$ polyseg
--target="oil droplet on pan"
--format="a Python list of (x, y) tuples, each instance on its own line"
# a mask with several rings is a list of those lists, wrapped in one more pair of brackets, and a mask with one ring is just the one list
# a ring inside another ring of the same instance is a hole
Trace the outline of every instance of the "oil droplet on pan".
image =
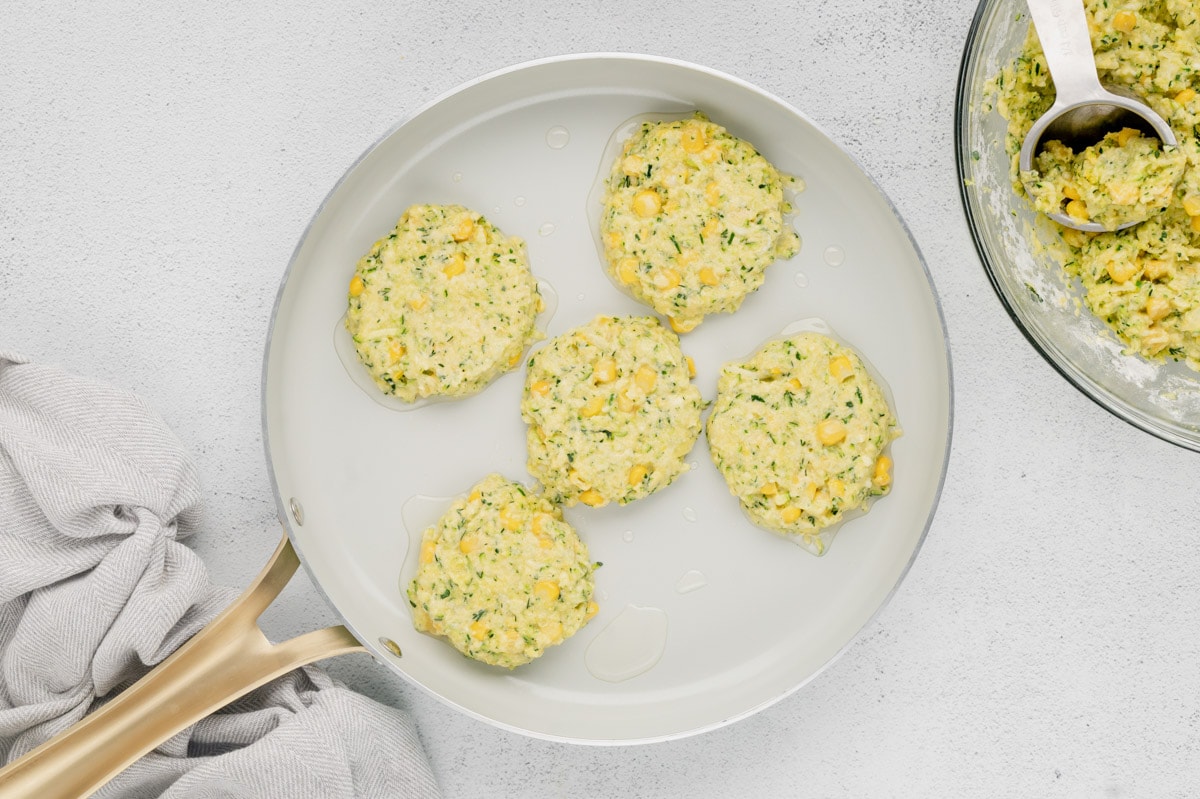
[(634, 541), (634, 534), (632, 530), (626, 530), (622, 535), (623, 540), (628, 543)]
[(548, 236), (554, 233), (557, 227), (552, 223), (547, 222), (541, 225), (538, 231), (538, 234), (543, 237)]
[(808, 278), (806, 274), (802, 272), (797, 272), (794, 277), (796, 285), (803, 288), (808, 286), (809, 282)]
[(526, 203), (526, 198), (523, 196), (518, 196), (514, 198), (514, 205), (518, 207), (523, 207)]
[(689, 522), (695, 522), (698, 520), (698, 516), (695, 510), (690, 507), (683, 507), (682, 514), (684, 519)]
[(562, 126), (554, 126), (549, 129), (546, 134), (546, 142), (549, 147), (553, 149), (562, 149), (568, 145), (570, 138), (569, 130)]
[(454, 172), (452, 175), (452, 181), (456, 183), (461, 182), (463, 178), (463, 174), (460, 172)]
[(689, 570), (682, 575), (675, 585), (675, 589), (678, 593), (683, 594), (689, 593), (697, 590), (707, 585), (707, 579), (702, 573), (696, 570)]
[(823, 253), (823, 259), (828, 266), (835, 267), (841, 266), (844, 262), (845, 258), (845, 253), (843, 249), (837, 246), (828, 246)]
[(628, 604), (596, 637), (590, 644), (585, 654), (585, 664), (592, 676), (607, 682), (622, 682), (644, 673), (656, 665), (665, 650), (667, 635), (667, 615), (661, 609)]

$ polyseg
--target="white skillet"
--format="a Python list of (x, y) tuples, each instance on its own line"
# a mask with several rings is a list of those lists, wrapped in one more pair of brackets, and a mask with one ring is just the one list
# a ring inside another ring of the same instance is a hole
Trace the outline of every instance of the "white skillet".
[[(262, 577), (233, 608), (141, 684), (60, 743), (0, 773), (0, 796), (72, 796), (87, 793), (165, 737), (272, 676), (303, 662), (365, 647), (386, 668), (467, 714), (508, 729), (543, 738), (590, 744), (627, 744), (683, 737), (727, 724), (787, 697), (833, 661), (886, 603), (911, 565), (931, 521), (947, 467), (952, 409), (950, 362), (941, 310), (922, 259), (893, 206), (852, 159), (794, 108), (741, 80), (683, 62), (634, 54), (562, 56), (523, 64), (478, 79), (437, 100), (389, 133), (354, 164), (321, 206), (299, 244), (280, 288), (264, 362), (263, 415), (267, 456), (287, 537)], [(450, 500), (491, 470), (528, 482), (519, 402), (522, 374), (511, 372), (474, 397), (399, 411), (370, 396), (337, 350), (346, 290), (355, 262), (411, 202), (462, 203), (527, 241), (532, 269), (557, 299), (545, 331), (552, 336), (601, 314), (649, 313), (605, 278), (592, 229), (596, 177), (607, 169), (615, 132), (632, 119), (699, 111), (751, 142), (783, 171), (803, 179), (792, 222), (804, 241), (798, 257), (769, 267), (766, 284), (734, 314), (711, 318), (682, 340), (698, 369), (697, 384), (711, 401), (721, 363), (745, 356), (798, 320), (825, 326), (864, 355), (889, 388), (904, 435), (893, 446), (895, 485), (868, 513), (847, 523), (823, 558), (748, 523), (711, 462), (703, 436), (689, 459), (695, 467), (666, 490), (629, 506), (567, 510), (596, 560), (600, 613), (581, 632), (537, 661), (511, 672), (468, 661), (443, 642), (414, 632), (401, 582), (412, 572), (411, 542)], [(297, 566), (293, 550), (346, 624), (271, 647), (253, 622)], [(64, 772), (81, 775), (62, 787)]]

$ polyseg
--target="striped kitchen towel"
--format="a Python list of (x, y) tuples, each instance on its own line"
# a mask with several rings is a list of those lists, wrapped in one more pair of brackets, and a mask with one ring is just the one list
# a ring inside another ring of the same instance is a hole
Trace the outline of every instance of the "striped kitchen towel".
[[(236, 597), (238, 591), (211, 585), (204, 564), (181, 540), (193, 531), (201, 492), (195, 467), (180, 442), (152, 410), (130, 393), (0, 352), (0, 763), (10, 762), (67, 727), (169, 655)], [(169, 740), (103, 788), (95, 796), (128, 797), (294, 799), (298, 797), (436, 797), (440, 793), (410, 717), (355, 693), (314, 667), (305, 667), (262, 687)]]

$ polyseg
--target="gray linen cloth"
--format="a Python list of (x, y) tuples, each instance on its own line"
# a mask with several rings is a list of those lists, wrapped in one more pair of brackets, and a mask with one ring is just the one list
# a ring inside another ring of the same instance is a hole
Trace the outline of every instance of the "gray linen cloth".
[[(203, 562), (180, 540), (194, 530), (194, 511), (202, 496), (195, 467), (182, 445), (155, 413), (130, 393), (0, 352), (0, 762), (9, 762), (62, 731), (169, 655), (235, 598), (239, 591), (211, 585)], [(440, 793), (412, 722), (404, 713), (352, 692), (315, 667), (302, 668), (264, 686), (169, 740), (98, 792), (96, 796), (185, 798), (436, 797)]]

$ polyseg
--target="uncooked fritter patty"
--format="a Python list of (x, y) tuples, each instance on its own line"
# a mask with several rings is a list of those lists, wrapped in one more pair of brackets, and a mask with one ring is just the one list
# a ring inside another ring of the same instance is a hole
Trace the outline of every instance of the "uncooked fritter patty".
[(537, 336), (535, 321), (542, 304), (536, 282), (529, 269), (522, 239), (505, 235), (478, 213), (456, 205), (413, 205), (403, 215), (392, 232), (377, 242), (358, 263), (350, 285), (346, 323), (361, 361), (381, 390), (407, 401), (437, 395), (452, 397), (476, 393), (501, 373), (519, 365), (524, 348)]
[(684, 460), (700, 432), (701, 395), (690, 382), (690, 363), (681, 352), (678, 337), (651, 317), (600, 317), (550, 341), (530, 356), (521, 411), (527, 425), (528, 469), (554, 497), (570, 505), (580, 501), (593, 507), (612, 502), (624, 504), (646, 496), (668, 485), (688, 467)]
[(511, 668), (527, 663), (577, 632), (597, 611), (593, 595), (593, 569), (586, 547), (562, 516), (561, 511), (546, 499), (497, 474), (491, 474), (474, 487), (467, 498), (455, 502), (445, 515), (423, 534), (418, 571), (407, 592), (417, 630), (445, 637), (462, 654), (485, 663)]
[(814, 332), (769, 342), (747, 361), (724, 364), (718, 383), (718, 396), (706, 427), (713, 460), (754, 524), (781, 533), (804, 536), (819, 552), (823, 547), (816, 533), (839, 520), (848, 509), (865, 508), (872, 497), (888, 492), (891, 482), (891, 461), (883, 449), (900, 433), (881, 389), (867, 372), (857, 354), (832, 339)]
[(707, 314), (736, 311), (746, 296), (763, 285), (765, 268), (779, 258), (789, 258), (799, 250), (799, 239), (784, 220), (783, 177), (752, 145), (699, 115), (687, 120), (644, 124), (625, 144), (608, 177), (601, 226), (601, 233), (610, 276), (659, 313), (668, 316), (677, 333), (692, 330)]

